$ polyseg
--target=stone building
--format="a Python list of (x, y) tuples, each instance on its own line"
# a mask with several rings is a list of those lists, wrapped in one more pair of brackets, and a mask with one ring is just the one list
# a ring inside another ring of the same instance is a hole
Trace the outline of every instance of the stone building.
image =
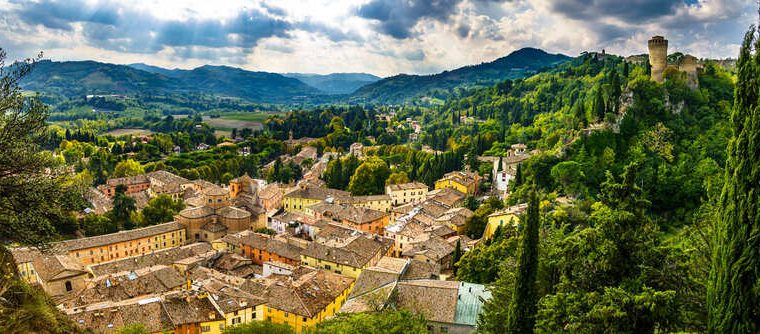
[(679, 58), (672, 64), (668, 64), (668, 40), (661, 36), (654, 36), (648, 41), (649, 55), (649, 61), (651, 68), (651, 76), (652, 80), (660, 83), (664, 82), (664, 72), (669, 69), (686, 73), (687, 83), (690, 88), (695, 89), (699, 87), (698, 78), (698, 62), (697, 58), (691, 55), (684, 55)]
[(202, 191), (202, 206), (187, 208), (179, 212), (175, 217), (175, 221), (185, 227), (187, 231), (188, 240), (199, 241), (210, 241), (218, 239), (228, 233), (232, 233), (250, 229), (254, 227), (253, 224), (252, 214), (248, 211), (236, 207), (230, 206), (230, 193), (221, 187), (208, 187)]

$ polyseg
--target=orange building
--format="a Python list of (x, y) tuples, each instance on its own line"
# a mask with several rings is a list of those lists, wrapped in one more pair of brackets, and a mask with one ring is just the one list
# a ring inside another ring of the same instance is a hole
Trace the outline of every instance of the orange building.
[(150, 181), (146, 175), (137, 175), (137, 176), (118, 178), (111, 179), (107, 180), (105, 185), (98, 186), (99, 190), (109, 197), (113, 197), (115, 195), (116, 187), (119, 185), (124, 185), (127, 187), (126, 194), (130, 194), (139, 192), (145, 190), (149, 189), (151, 184)]
[(71, 257), (78, 260), (83, 265), (89, 265), (134, 256), (146, 254), (162, 249), (183, 246), (186, 240), (185, 229), (180, 223), (170, 222), (147, 227), (98, 236), (68, 240), (55, 244), (66, 250)]
[[(289, 243), (287, 240), (282, 240), (268, 235), (246, 231), (231, 238), (227, 238), (228, 242), (235, 242), (239, 243), (239, 248), (242, 255), (251, 259), (256, 265), (262, 265), (266, 262), (270, 261), (283, 263), (295, 266), (299, 265), (301, 260), (300, 255), (303, 249), (297, 245)], [(235, 249), (233, 246), (229, 248)]]

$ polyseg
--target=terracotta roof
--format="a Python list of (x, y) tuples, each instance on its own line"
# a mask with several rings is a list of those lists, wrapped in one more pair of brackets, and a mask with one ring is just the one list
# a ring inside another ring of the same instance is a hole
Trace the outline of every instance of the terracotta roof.
[(245, 210), (238, 208), (227, 206), (228, 207), (223, 207), (216, 210), (217, 215), (227, 218), (238, 219), (242, 219), (251, 217), (251, 213)]
[(437, 262), (441, 260), (445, 257), (453, 253), (455, 247), (451, 245), (444, 239), (439, 237), (432, 237), (421, 242), (415, 243), (412, 249), (403, 252), (402, 256), (410, 256), (423, 255), (428, 258)]
[(214, 185), (215, 186), (210, 186), (203, 189), (202, 192), (204, 195), (211, 196), (221, 196), (228, 195), (229, 191), (228, 190), (218, 186)]
[(265, 199), (269, 199), (277, 196), (281, 194), (281, 192), (280, 185), (276, 183), (272, 183), (272, 184), (267, 185), (259, 190), (258, 195), (261, 198)]
[(173, 290), (184, 285), (187, 281), (176, 271), (170, 267), (162, 265), (140, 269), (136, 271), (121, 272), (114, 275), (103, 276), (99, 277), (91, 282), (91, 286), (84, 290), (74, 298), (63, 304), (69, 307), (76, 307), (90, 304), (106, 302), (117, 302), (147, 295), (159, 294)]
[(255, 295), (262, 296), (267, 300), (267, 306), (280, 310), (309, 318), (316, 316), (353, 284), (354, 279), (327, 271), (304, 267), (297, 267), (291, 276), (272, 275), (268, 278), (255, 280), (247, 282), (240, 288)]
[(285, 193), (285, 197), (298, 198), (303, 198), (319, 200), (324, 200), (329, 197), (340, 198), (347, 198), (351, 197), (349, 192), (333, 189), (328, 189), (307, 185), (304, 187), (300, 187), (286, 194)]
[(163, 303), (164, 308), (168, 314), (171, 321), (174, 326), (189, 324), (196, 324), (209, 321), (225, 321), (224, 315), (215, 307), (207, 296), (195, 293), (180, 293), (171, 296), (167, 296)]
[(397, 298), (397, 305), (402, 308), (409, 310), (413, 310), (422, 314), (425, 320), (446, 323), (455, 323), (456, 317), (456, 308), (458, 296), (458, 282), (452, 281), (428, 280), (414, 280), (412, 281), (403, 281), (398, 283), (397, 288), (398, 293)]
[(135, 301), (134, 303), (122, 305), (118, 304), (112, 305), (105, 305), (104, 307), (89, 309), (79, 312), (68, 314), (69, 318), (81, 327), (89, 329), (97, 333), (113, 333), (126, 326), (139, 323), (143, 324), (148, 332), (154, 333), (172, 329), (173, 327), (166, 312), (158, 299), (149, 300), (143, 301)]
[(201, 206), (197, 207), (188, 208), (184, 209), (178, 213), (182, 217), (192, 219), (207, 217), (212, 215), (215, 213), (213, 208), (205, 206)]
[(264, 303), (265, 299), (253, 295), (238, 288), (215, 279), (211, 279), (203, 283), (202, 289), (209, 292), (211, 298), (218, 308), (224, 313), (230, 313), (249, 308), (253, 308)]
[(356, 224), (362, 224), (371, 223), (388, 215), (384, 212), (362, 207), (357, 207), (350, 204), (338, 204), (328, 203), (323, 201), (308, 207), (309, 209), (319, 213), (323, 216), (346, 221)]
[(441, 270), (440, 264), (436, 263), (430, 263), (414, 259), (412, 259), (404, 272), (400, 278), (404, 280), (427, 279), (436, 279), (439, 277)]
[(450, 208), (458, 205), (465, 199), (466, 195), (458, 190), (450, 188), (445, 188), (436, 190), (428, 193), (428, 201), (434, 201), (444, 205)]
[(43, 281), (48, 282), (52, 280), (57, 280), (80, 275), (87, 274), (83, 266), (69, 256), (57, 254), (55, 255), (45, 255), (40, 253), (40, 255), (35, 257), (33, 260), (34, 269)]
[(377, 270), (373, 268), (365, 268), (361, 273), (357, 279), (356, 283), (350, 294), (349, 298), (354, 298), (375, 290), (389, 284), (394, 283), (397, 281), (400, 275), (395, 273)]
[(303, 251), (303, 255), (322, 260), (345, 265), (355, 268), (363, 268), (378, 254), (384, 255), (392, 244), (392, 240), (378, 237), (371, 237), (361, 235), (354, 237), (344, 245), (338, 245), (330, 246), (317, 242), (313, 242)]
[(303, 249), (286, 241), (280, 240), (264, 234), (256, 233), (247, 233), (240, 236), (239, 241), (241, 244), (250, 246), (252, 248), (263, 250), (293, 260), (300, 261), (300, 256)]
[(156, 171), (150, 172), (146, 174), (147, 178), (152, 181), (155, 180), (165, 184), (175, 184), (186, 183), (190, 181), (185, 178), (163, 170)]
[(139, 239), (169, 232), (183, 230), (184, 228), (182, 225), (176, 222), (170, 222), (168, 223), (160, 224), (147, 227), (98, 236), (63, 241), (56, 244), (63, 246), (70, 251), (85, 249), (107, 245), (120, 242)]
[(152, 253), (103, 263), (90, 266), (90, 269), (96, 277), (97, 276), (125, 271), (131, 271), (157, 265), (169, 265), (178, 260), (202, 254), (212, 250), (211, 245), (207, 243), (194, 243), (184, 246), (156, 251)]
[(109, 179), (105, 182), (108, 186), (112, 186), (114, 187), (118, 185), (132, 185), (136, 184), (149, 183), (149, 179), (144, 175), (136, 175), (138, 176), (126, 177)]
[(283, 223), (287, 223), (296, 222), (309, 225), (313, 225), (316, 223), (316, 219), (308, 215), (295, 212), (287, 212), (287, 211), (280, 214), (273, 216), (272, 219)]
[(423, 183), (419, 182), (412, 182), (408, 183), (396, 184), (388, 185), (388, 187), (391, 191), (406, 190), (415, 190), (424, 188), (426, 191), (429, 187)]

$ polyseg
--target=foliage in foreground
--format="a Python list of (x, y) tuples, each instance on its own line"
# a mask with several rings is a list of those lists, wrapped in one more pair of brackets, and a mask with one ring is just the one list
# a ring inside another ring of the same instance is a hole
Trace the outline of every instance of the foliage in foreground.
[(226, 334), (294, 334), (294, 332), (289, 325), (272, 323), (271, 321), (254, 321), (249, 323), (226, 328), (224, 332)]
[(427, 323), (421, 316), (413, 314), (407, 311), (384, 310), (376, 313), (366, 313), (340, 314), (334, 318), (321, 323), (313, 330), (312, 334), (349, 334), (354, 333), (377, 334), (420, 334), (427, 333)]
[[(708, 330), (713, 333), (757, 333), (760, 329), (760, 313), (757, 307), (760, 303), (760, 169), (759, 165), (760, 161), (760, 110), (758, 106), (760, 102), (760, 40), (756, 35), (756, 27), (751, 27), (745, 36), (738, 62), (738, 80), (736, 88), (734, 109), (732, 114), (733, 138), (728, 147), (728, 158), (726, 166), (726, 179), (720, 201), (720, 212), (714, 235), (714, 252), (708, 292)], [(754, 47), (755, 54), (751, 54)]]

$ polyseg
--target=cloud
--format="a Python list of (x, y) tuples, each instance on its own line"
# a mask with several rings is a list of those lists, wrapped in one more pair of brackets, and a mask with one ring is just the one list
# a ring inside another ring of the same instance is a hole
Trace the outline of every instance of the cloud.
[(554, 11), (572, 19), (581, 20), (604, 18), (616, 18), (631, 23), (642, 23), (668, 15), (674, 14), (679, 6), (686, 5), (682, 0), (628, 0), (623, 3), (618, 0), (596, 0), (592, 1), (582, 0), (550, 0), (551, 7)]
[(421, 1), (395, 0), (371, 0), (370, 2), (358, 8), (357, 13), (361, 17), (376, 21), (379, 29), (383, 33), (398, 39), (403, 39), (411, 36), (411, 29), (416, 25), (419, 20), (427, 18), (445, 22), (454, 11), (461, 0), (443, 0)]
[(284, 13), (275, 9), (244, 8), (238, 11), (234, 17), (222, 19), (214, 18), (160, 19), (149, 12), (133, 9), (110, 2), (91, 4), (80, 0), (64, 1), (43, 0), (39, 2), (29, 3), (18, 3), (19, 9), (15, 12), (21, 20), (32, 25), (41, 25), (49, 29), (71, 31), (78, 27), (82, 27), (82, 33), (89, 43), (107, 49), (125, 52), (150, 53), (159, 51), (165, 47), (231, 47), (252, 48), (263, 38), (275, 36), (285, 36), (293, 27), (291, 23), (269, 12)]
[(671, 49), (688, 52), (700, 57), (735, 57), (744, 29), (757, 19), (754, 0), (631, 0), (622, 5), (614, 0), (339, 0), (231, 0), (219, 1), (197, 0), (172, 1), (134, 0), (123, 2), (112, 0), (0, 0), (0, 46), (8, 50), (11, 57), (24, 58), (43, 50), (47, 56), (57, 60), (89, 59), (121, 63), (143, 62), (168, 67), (190, 68), (205, 64), (232, 64), (249, 69), (282, 72), (368, 72), (385, 76), (401, 73), (430, 73), (493, 60), (522, 47), (538, 47), (553, 53), (576, 55), (583, 51), (600, 50), (624, 55), (645, 53), (647, 39), (653, 35), (665, 35), (670, 41)]

